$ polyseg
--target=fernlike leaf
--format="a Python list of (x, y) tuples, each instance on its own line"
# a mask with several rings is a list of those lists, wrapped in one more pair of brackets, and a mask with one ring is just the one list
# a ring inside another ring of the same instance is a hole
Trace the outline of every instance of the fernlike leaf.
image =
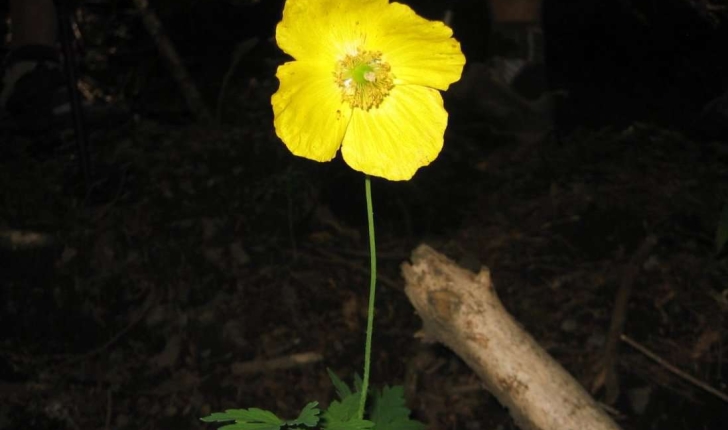
[(334, 400), (324, 414), (324, 423), (323, 428), (327, 430), (363, 430), (373, 428), (374, 424), (372, 421), (360, 419), (357, 416), (359, 401), (361, 397), (361, 393), (354, 393), (344, 398), (341, 402)]
[(235, 421), (235, 423), (224, 426), (217, 430), (278, 430), (286, 423), (271, 412), (257, 408), (250, 408), (248, 409), (235, 409), (227, 410), (222, 413), (214, 413), (206, 417), (200, 419), (205, 422), (214, 422)]
[(377, 391), (374, 394), (373, 405), (371, 413), (371, 418), (375, 425), (375, 430), (421, 430), (425, 428), (423, 424), (409, 418), (410, 410), (405, 406), (404, 391), (402, 386), (398, 386), (390, 387), (386, 386), (381, 392)]
[(359, 393), (354, 393), (344, 398), (341, 402), (333, 400), (324, 414), (324, 418), (329, 424), (350, 421), (355, 418), (358, 411), (359, 401), (361, 394)]
[(283, 424), (283, 421), (271, 412), (257, 408), (250, 408), (248, 409), (231, 409), (221, 413), (214, 413), (206, 417), (200, 419), (205, 422), (238, 421), (259, 422), (275, 424)]
[(302, 410), (299, 415), (295, 420), (291, 420), (286, 422), (287, 425), (295, 426), (302, 425), (309, 427), (313, 427), (317, 425), (319, 421), (319, 415), (321, 411), (317, 407), (319, 403), (314, 401), (307, 404)]
[(371, 421), (355, 418), (345, 422), (325, 422), (323, 429), (328, 430), (366, 430), (374, 428), (374, 423)]
[(363, 381), (361, 377), (358, 373), (355, 373), (354, 376), (354, 391), (357, 392), (361, 392)]
[(259, 423), (243, 422), (239, 422), (241, 423), (230, 424), (219, 428), (218, 430), (279, 430), (282, 426), (268, 423)]
[(327, 372), (336, 390), (338, 396), (342, 400), (351, 395), (352, 394), (351, 390), (348, 385), (344, 382), (329, 368), (327, 368)]
[(383, 425), (377, 424), (375, 422), (374, 430), (423, 430), (427, 427), (422, 423), (418, 421), (407, 418), (395, 420)]

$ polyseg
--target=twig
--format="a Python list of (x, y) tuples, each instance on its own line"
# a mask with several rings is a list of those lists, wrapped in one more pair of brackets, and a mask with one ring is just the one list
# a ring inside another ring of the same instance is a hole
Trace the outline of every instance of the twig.
[(107, 388), (107, 403), (105, 423), (105, 430), (109, 430), (111, 428), (111, 424), (113, 405), (113, 394), (111, 388)]
[(320, 353), (314, 352), (307, 352), (280, 357), (272, 359), (263, 359), (237, 363), (233, 363), (231, 367), (233, 374), (238, 375), (285, 369), (293, 368), (311, 364), (321, 361), (323, 357)]
[(691, 383), (709, 393), (714, 395), (728, 404), (728, 394), (722, 392), (716, 389), (704, 382), (682, 371), (669, 363), (665, 360), (649, 350), (623, 333), (620, 337), (621, 340), (640, 352), (666, 369), (677, 376)]
[(259, 40), (256, 36), (255, 38), (248, 39), (238, 44), (235, 49), (232, 55), (230, 64), (224, 76), (218, 95), (215, 115), (218, 124), (222, 123), (222, 106), (227, 88), (240, 61), (258, 44)]
[(79, 362), (90, 358), (100, 353), (108, 348), (122, 338), (143, 319), (146, 314), (153, 306), (157, 302), (158, 296), (154, 287), (148, 294), (142, 306), (142, 308), (132, 320), (122, 329), (106, 342), (94, 349), (80, 355), (74, 356), (63, 362), (59, 363), (59, 366), (65, 366)]
[(212, 119), (212, 115), (177, 52), (171, 40), (167, 35), (161, 22), (157, 16), (149, 7), (148, 0), (133, 0), (137, 9), (141, 14), (143, 24), (150, 35), (153, 39), (160, 53), (168, 62), (170, 66), (170, 71), (180, 88), (189, 108), (198, 120), (208, 122)]
[(606, 390), (604, 403), (613, 404), (619, 396), (619, 386), (616, 366), (618, 359), (618, 349), (620, 336), (623, 332), (626, 319), (629, 300), (633, 286), (642, 265), (657, 242), (657, 238), (649, 235), (634, 254), (625, 269), (620, 286), (617, 292), (609, 331), (605, 345), (600, 368), (592, 386), (592, 393), (604, 386)]

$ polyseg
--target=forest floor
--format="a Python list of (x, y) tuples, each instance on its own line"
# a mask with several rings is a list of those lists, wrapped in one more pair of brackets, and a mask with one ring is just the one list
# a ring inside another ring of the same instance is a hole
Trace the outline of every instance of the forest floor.
[[(92, 192), (83, 191), (72, 133), (36, 138), (3, 136), (0, 164), (0, 231), (21, 231), (36, 243), (18, 248), (0, 247), (0, 428), (57, 429), (214, 429), (198, 418), (223, 409), (261, 407), (291, 418), (309, 401), (330, 402), (335, 394), (325, 369), (329, 368), (347, 381), (362, 368), (369, 268), (363, 177), (339, 160), (321, 164), (293, 157), (274, 134), (269, 98), (276, 86), (272, 80), (251, 84), (236, 105), (234, 125), (203, 126), (135, 118), (112, 128), (94, 130), (90, 135), (93, 172)], [(680, 132), (644, 123), (533, 138), (499, 134), (477, 119), (460, 120), (455, 108), (443, 153), (408, 182), (372, 181), (379, 257), (379, 287), (373, 349), (373, 384), (404, 384), (413, 415), (433, 429), (515, 429), (508, 415), (460, 358), (442, 346), (423, 344), (416, 336), (421, 323), (404, 294), (400, 267), (417, 245), (425, 242), (472, 271), (488, 266), (503, 304), (535, 339), (587, 388), (595, 387), (618, 289), (633, 270), (633, 257), (650, 236), (658, 241), (638, 264), (623, 333), (668, 363), (724, 393), (728, 392), (728, 260), (716, 257), (714, 238), (723, 204), (728, 200), (728, 147), (724, 141), (694, 141)], [(624, 342), (618, 354), (619, 397), (607, 409), (624, 429), (720, 429), (728, 419), (728, 404)], [(310, 359), (276, 368), (299, 353)], [(604, 401), (603, 388), (594, 397)]]

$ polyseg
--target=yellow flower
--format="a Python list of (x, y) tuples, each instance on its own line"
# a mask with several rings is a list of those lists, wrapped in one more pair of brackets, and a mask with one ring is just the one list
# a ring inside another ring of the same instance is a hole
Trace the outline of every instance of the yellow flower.
[(276, 28), (277, 44), (295, 60), (278, 67), (279, 89), (272, 97), (276, 133), (293, 154), (318, 161), (330, 161), (340, 147), (345, 162), (355, 170), (392, 180), (409, 180), (419, 168), (432, 162), (442, 149), (447, 117), (440, 92), (459, 79), (465, 62), (459, 43), (453, 38), (451, 29), (441, 22), (429, 21), (415, 14), (408, 6), (383, 0), (286, 0), (282, 20)]

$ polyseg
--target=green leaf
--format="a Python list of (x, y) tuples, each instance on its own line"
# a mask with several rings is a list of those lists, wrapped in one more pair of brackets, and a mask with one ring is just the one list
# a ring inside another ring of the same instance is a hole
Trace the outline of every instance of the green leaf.
[(375, 425), (375, 430), (420, 430), (426, 428), (423, 424), (409, 418), (410, 410), (405, 406), (404, 391), (402, 386), (397, 386), (391, 387), (385, 386), (382, 391), (375, 391), (371, 413), (371, 418)]
[[(301, 411), (299, 415), (296, 419), (292, 420), (286, 422), (287, 425), (295, 426), (299, 425), (303, 425), (309, 427), (313, 427), (317, 425), (319, 421), (319, 415), (321, 411), (317, 407), (319, 403), (314, 401), (307, 404)], [(295, 430), (294, 428), (289, 430)]]
[(365, 430), (374, 428), (374, 423), (371, 421), (355, 418), (345, 422), (328, 422), (324, 424), (323, 428), (327, 430)]
[(359, 393), (354, 393), (344, 398), (341, 402), (333, 400), (324, 414), (324, 418), (329, 424), (341, 422), (346, 422), (352, 420), (356, 415), (358, 411), (359, 401), (361, 394)]
[(245, 430), (248, 423), (238, 423), (234, 424), (230, 424), (219, 428), (218, 430)]
[(361, 377), (358, 373), (355, 373), (354, 376), (354, 386), (355, 392), (361, 392), (363, 381)]
[(357, 415), (361, 396), (360, 390), (362, 381), (358, 374), (354, 378), (355, 390), (353, 393), (348, 385), (338, 378), (330, 369), (327, 370), (341, 400), (341, 401), (333, 400), (323, 415), (324, 421), (323, 428), (327, 430), (364, 430), (374, 428), (374, 422), (367, 420), (359, 419)]
[(223, 413), (214, 413), (206, 417), (201, 418), (202, 421), (207, 422), (235, 421), (258, 422), (283, 425), (283, 421), (271, 412), (257, 408), (251, 408), (249, 409), (233, 409), (227, 410)]
[(348, 385), (344, 382), (329, 368), (327, 368), (327, 372), (335, 388), (340, 399), (342, 400), (351, 395), (352, 393)]
[(375, 423), (374, 430), (385, 430), (383, 429), (392, 430), (423, 430), (427, 427), (423, 423), (409, 418), (404, 418), (402, 419), (398, 419), (384, 425), (380, 425)]
[(218, 430), (279, 430), (282, 426), (269, 423), (261, 423), (239, 422), (241, 423), (230, 424), (219, 428)]
[(200, 419), (205, 422), (214, 422), (235, 421), (235, 423), (224, 426), (217, 430), (278, 430), (286, 423), (271, 412), (257, 408), (250, 408), (248, 409), (233, 409), (227, 410), (223, 413), (214, 413), (209, 416)]
[(223, 413), (217, 412), (208, 416), (200, 418), (201, 421), (208, 422), (218, 422), (235, 420), (237, 418), (235, 418), (230, 415), (226, 413)]
[(409, 417), (410, 410), (405, 405), (404, 392), (403, 387), (399, 386), (390, 387), (386, 385), (382, 391), (374, 391), (373, 407), (371, 413), (372, 420), (379, 425), (404, 417)]
[(723, 209), (721, 215), (718, 225), (716, 233), (715, 246), (716, 244), (716, 253), (720, 253), (721, 251), (728, 241), (728, 204), (726, 204)]

